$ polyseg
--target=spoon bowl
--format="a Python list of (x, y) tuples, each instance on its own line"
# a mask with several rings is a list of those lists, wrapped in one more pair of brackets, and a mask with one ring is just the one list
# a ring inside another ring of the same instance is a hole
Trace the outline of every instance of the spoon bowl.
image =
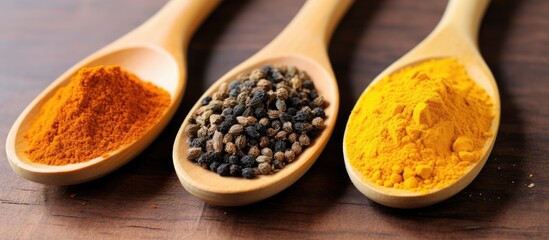
[[(256, 202), (281, 191), (296, 181), (311, 167), (322, 151), (329, 139), (333, 130), (337, 114), (339, 96), (336, 88), (332, 87), (333, 76), (321, 66), (307, 58), (300, 56), (289, 56), (267, 59), (241, 66), (239, 71), (232, 71), (224, 76), (208, 89), (201, 98), (212, 95), (222, 82), (229, 83), (235, 79), (240, 72), (251, 72), (252, 70), (267, 64), (278, 64), (299, 66), (300, 70), (306, 71), (314, 82), (320, 96), (324, 96), (330, 104), (325, 110), (327, 116), (325, 120), (326, 127), (314, 141), (314, 146), (310, 146), (301, 153), (296, 160), (275, 174), (259, 176), (255, 179), (248, 179), (229, 177), (221, 177), (217, 173), (203, 169), (190, 160), (185, 159), (185, 154), (189, 147), (185, 141), (186, 137), (183, 131), (190, 115), (186, 118), (183, 125), (177, 135), (174, 145), (174, 165), (178, 176), (185, 189), (194, 195), (212, 204), (231, 206), (243, 205)], [(189, 113), (193, 113), (201, 106), (196, 104)]]
[(249, 72), (256, 68), (266, 65), (276, 64), (296, 66), (298, 69), (306, 71), (310, 78), (314, 83), (319, 94), (325, 98), (329, 105), (325, 110), (326, 114), (325, 126), (320, 135), (315, 138), (310, 146), (306, 148), (295, 160), (273, 175), (260, 175), (253, 179), (248, 179), (229, 177), (221, 177), (216, 173), (202, 168), (190, 160), (186, 159), (185, 154), (189, 148), (184, 131), (192, 114), (200, 107), (200, 102), (196, 103), (185, 119), (174, 142), (173, 159), (175, 170), (184, 188), (192, 194), (211, 204), (229, 206), (236, 206), (248, 204), (265, 199), (283, 190), (299, 179), (313, 164), (321, 153), (328, 141), (334, 128), (339, 108), (339, 94), (337, 84), (326, 51), (328, 39), (336, 24), (353, 1), (347, 0), (338, 2), (329, 0), (308, 0), (298, 14), (284, 31), (268, 45), (253, 56), (228, 72), (209, 88), (200, 99), (213, 94), (222, 83), (228, 83), (236, 79), (238, 74)]
[[(179, 76), (180, 74), (178, 61), (169, 53), (165, 50), (151, 45), (150, 46), (145, 45), (126, 48), (111, 52), (106, 55), (99, 57), (83, 67), (88, 67), (102, 65), (112, 65), (116, 64), (129, 71), (137, 75), (143, 80), (148, 81), (165, 90), (172, 96), (177, 96), (180, 92), (180, 86)], [(70, 79), (66, 79), (64, 83)]]
[[(450, 0), (442, 19), (430, 35), (417, 46), (378, 75), (369, 85), (363, 93), (367, 95), (368, 89), (385, 77), (405, 67), (429, 60), (440, 58), (454, 58), (465, 66), (468, 76), (487, 92), (493, 103), (493, 118), (491, 128), (492, 136), (487, 139), (482, 150), (482, 156), (479, 161), (468, 169), (465, 174), (453, 183), (441, 189), (433, 189), (426, 193), (401, 190), (380, 186), (365, 179), (350, 163), (346, 147), (348, 143), (344, 139), (343, 148), (346, 169), (351, 180), (357, 189), (370, 199), (383, 205), (398, 208), (415, 208), (428, 206), (444, 200), (454, 195), (465, 188), (478, 174), (488, 159), (496, 138), (500, 119), (500, 102), (498, 89), (494, 77), (480, 54), (476, 43), (478, 28), (484, 12), (490, 0)], [(347, 128), (345, 134), (349, 134)]]
[[(20, 115), (9, 132), (6, 145), (8, 160), (12, 168), (18, 175), (35, 182), (51, 185), (69, 185), (81, 183), (95, 179), (115, 170), (129, 161), (147, 147), (158, 135), (171, 119), (181, 100), (185, 84), (186, 72), (184, 68), (183, 50), (182, 46), (187, 44), (192, 33), (198, 25), (216, 5), (219, 1), (181, 0), (172, 0), (154, 16), (138, 28), (86, 58), (72, 67), (57, 79), (32, 101)], [(144, 81), (148, 81), (165, 90), (170, 94), (171, 100), (170, 104), (165, 112), (154, 126), (147, 130), (141, 137), (130, 144), (86, 162), (56, 166), (36, 163), (30, 160), (25, 152), (27, 144), (24, 136), (33, 121), (37, 118), (44, 103), (54, 95), (57, 90), (67, 85), (80, 68), (102, 65), (119, 65), (123, 68), (135, 74)], [(153, 33), (157, 37), (150, 37)]]

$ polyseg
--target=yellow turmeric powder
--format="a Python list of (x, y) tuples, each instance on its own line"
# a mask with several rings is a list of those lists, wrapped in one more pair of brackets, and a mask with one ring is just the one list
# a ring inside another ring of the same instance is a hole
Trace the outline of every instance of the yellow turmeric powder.
[(414, 192), (423, 192), (444, 187), (454, 182), (481, 158), (481, 150), (487, 138), (491, 136), (490, 128), (493, 117), (492, 101), (484, 90), (468, 77), (465, 68), (454, 59), (444, 58), (430, 60), (411, 66), (406, 67), (382, 79), (361, 96), (350, 116), (344, 140), (346, 155), (352, 167), (362, 174), (364, 179), (378, 185), (396, 189), (408, 190)]
[(27, 141), (26, 153), (31, 161), (38, 163), (50, 165), (63, 165), (83, 162), (93, 159), (130, 143), (145, 133), (163, 114), (170, 102), (170, 95), (164, 90), (150, 83), (141, 81), (138, 77), (122, 69), (118, 66), (96, 66), (98, 67), (83, 68), (73, 77), (68, 85), (61, 88), (43, 105), (37, 118), (32, 124), (24, 136)]

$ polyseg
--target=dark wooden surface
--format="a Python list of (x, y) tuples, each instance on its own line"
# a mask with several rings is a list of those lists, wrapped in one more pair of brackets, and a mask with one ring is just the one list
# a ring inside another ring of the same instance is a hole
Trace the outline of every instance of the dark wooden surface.
[[(30, 182), (15, 175), (9, 166), (4, 151), (0, 156), (0, 239), (115, 238), (149, 238), (314, 239), (385, 238), (528, 238), (547, 239), (549, 235), (549, 103), (549, 1), (541, 0), (506, 1), (495, 0), (488, 9), (479, 36), (480, 49), (498, 81), (502, 102), (502, 113), (500, 131), (491, 157), (478, 177), (466, 189), (447, 201), (427, 208), (412, 210), (390, 209), (374, 203), (358, 192), (348, 178), (344, 168), (341, 148), (344, 125), (354, 102), (373, 77), (424, 38), (437, 23), (445, 6), (445, 1), (431, 0), (357, 0), (339, 26), (332, 39), (329, 52), (341, 92), (341, 106), (337, 126), (327, 148), (309, 172), (288, 189), (264, 201), (244, 207), (219, 207), (206, 204), (185, 191), (176, 177), (171, 160), (172, 145), (176, 132), (188, 110), (206, 88), (224, 73), (251, 55), (271, 40), (285, 26), (304, 1), (287, 0), (281, 1), (260, 0), (250, 1), (227, 0), (217, 9), (196, 33), (189, 47), (188, 86), (181, 108), (161, 136), (143, 153), (127, 165), (107, 176), (89, 183), (66, 187), (46, 186)], [(55, 78), (79, 60), (137, 26), (158, 10), (165, 1), (135, 0), (0, 0), (0, 140), (3, 147), (10, 127), (24, 107)]]

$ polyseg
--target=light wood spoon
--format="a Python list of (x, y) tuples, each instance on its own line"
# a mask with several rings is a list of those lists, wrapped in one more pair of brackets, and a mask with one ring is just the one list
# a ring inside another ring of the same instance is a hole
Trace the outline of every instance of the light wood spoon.
[[(168, 3), (156, 14), (136, 29), (84, 59), (65, 72), (50, 85), (27, 106), (17, 119), (9, 132), (6, 145), (7, 156), (12, 169), (21, 176), (29, 180), (50, 185), (68, 185), (82, 183), (102, 176), (122, 166), (146, 148), (160, 133), (172, 117), (182, 99), (186, 81), (186, 63), (184, 57), (188, 43), (194, 31), (219, 2), (219, 0), (173, 0)], [(163, 116), (159, 120), (157, 124), (152, 127), (140, 138), (134, 142), (110, 153), (105, 157), (99, 157), (86, 162), (61, 166), (53, 166), (35, 163), (28, 159), (24, 151), (27, 144), (24, 135), (32, 122), (37, 116), (43, 104), (60, 88), (68, 84), (72, 76), (82, 67), (117, 64), (135, 74), (145, 81), (149, 81), (166, 90), (171, 95), (171, 102)]]
[[(480, 161), (476, 164), (463, 176), (454, 183), (442, 189), (435, 189), (426, 194), (393, 189), (379, 186), (364, 179), (360, 173), (350, 165), (346, 148), (348, 143), (344, 141), (343, 146), (346, 169), (351, 180), (358, 190), (372, 200), (384, 205), (397, 208), (416, 208), (431, 205), (444, 200), (454, 195), (466, 187), (478, 174), (486, 162), (494, 144), (499, 126), (500, 116), (500, 100), (497, 85), (491, 72), (478, 51), (477, 40), (478, 29), (489, 0), (450, 0), (441, 21), (429, 36), (413, 49), (386, 69), (373, 80), (363, 94), (367, 94), (368, 89), (384, 77), (406, 66), (431, 59), (450, 57), (455, 58), (466, 67), (468, 75), (488, 93), (494, 105), (494, 118), (491, 125), (492, 137), (488, 138), (482, 150), (483, 155)], [(347, 128), (345, 134), (350, 130)]]
[(287, 27), (270, 43), (257, 53), (227, 73), (208, 89), (200, 99), (206, 96), (211, 96), (223, 82), (229, 82), (235, 80), (238, 74), (248, 72), (263, 65), (274, 64), (292, 65), (307, 72), (314, 83), (320, 95), (324, 96), (329, 105), (325, 110), (327, 117), (325, 121), (325, 128), (309, 147), (300, 154), (297, 159), (275, 174), (258, 176), (254, 179), (246, 179), (230, 177), (222, 177), (215, 173), (200, 167), (190, 160), (185, 159), (186, 152), (189, 147), (183, 130), (188, 125), (190, 116), (199, 108), (200, 102), (196, 103), (187, 116), (178, 133), (174, 145), (173, 156), (174, 166), (181, 183), (187, 191), (207, 202), (217, 205), (234, 206), (247, 204), (259, 201), (280, 192), (299, 179), (314, 163), (326, 145), (334, 129), (339, 107), (339, 95), (337, 83), (326, 50), (331, 35), (336, 25), (351, 4), (352, 0), (335, 1), (331, 0), (308, 0), (297, 15)]

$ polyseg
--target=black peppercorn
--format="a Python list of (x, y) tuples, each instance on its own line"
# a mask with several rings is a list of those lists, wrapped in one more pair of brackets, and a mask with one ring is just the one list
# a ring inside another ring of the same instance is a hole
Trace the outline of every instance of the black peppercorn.
[(229, 173), (231, 176), (240, 177), (242, 173), (241, 172), (241, 168), (240, 166), (235, 164), (231, 164), (230, 166)]
[(247, 135), (252, 138), (256, 138), (260, 137), (260, 135), (257, 130), (255, 126), (246, 126), (244, 132), (245, 130), (246, 135)]
[(208, 96), (204, 97), (201, 101), (201, 105), (203, 106), (206, 105), (210, 104), (209, 103), (212, 99), (212, 97)]
[(314, 99), (318, 97), (319, 96), (316, 90), (311, 90), (309, 94), (309, 99)]
[(265, 72), (265, 74), (266, 74), (270, 73), (271, 69), (271, 66), (269, 65), (265, 65), (259, 68)]
[(226, 117), (226, 116), (234, 114), (233, 113), (233, 109), (231, 108), (227, 108), (223, 109), (223, 110), (221, 114), (221, 116)]
[(313, 128), (315, 129), (312, 129), (306, 133), (309, 138), (313, 139), (317, 137), (320, 133), (320, 129)]
[(242, 116), (247, 117), (252, 116), (253, 114), (253, 108), (251, 107), (247, 107), (242, 114)]
[(278, 160), (275, 160), (271, 163), (273, 163), (273, 165), (276, 169), (280, 169), (284, 168), (284, 163)]
[(305, 108), (298, 111), (297, 112), (295, 116), (295, 120), (298, 121), (309, 121), (312, 117), (312, 115), (309, 109), (307, 108)]
[(240, 81), (234, 80), (236, 81), (232, 81), (229, 85), (229, 89), (238, 89), (241, 83)]
[(258, 145), (259, 142), (258, 141), (256, 138), (252, 138), (248, 140), (249, 145), (253, 146)]
[(212, 160), (218, 162), (222, 162), (224, 161), (223, 154), (221, 153), (214, 153), (213, 156)]
[(253, 167), (253, 165), (254, 165), (256, 161), (254, 160), (256, 159), (248, 155), (244, 155), (240, 160), (241, 166), (246, 167)]
[(294, 115), (296, 114), (298, 110), (295, 108), (293, 107), (291, 107), (287, 109), (286, 112), (292, 116), (296, 116)]
[(243, 168), (242, 171), (242, 176), (247, 179), (250, 179), (255, 178), (256, 175), (253, 169), (249, 167), (245, 168)]
[(234, 97), (236, 97), (240, 94), (240, 90), (236, 88), (234, 89), (230, 89), (228, 93), (230, 95), (228, 96)]
[(266, 101), (268, 98), (268, 96), (265, 91), (261, 90), (258, 90), (253, 93), (253, 97), (257, 97), (258, 98), (262, 101)]
[(324, 118), (326, 117), (325, 113), (323, 109), (319, 107), (317, 107), (313, 109), (312, 112), (315, 115), (313, 116)]
[(279, 140), (275, 142), (274, 151), (277, 152), (284, 152), (287, 148), (287, 142), (284, 140)]
[(204, 166), (209, 166), (213, 161), (214, 163), (214, 155), (216, 155), (212, 152), (205, 152), (197, 158), (197, 163), (198, 163)]
[(221, 133), (226, 134), (229, 130), (232, 125), (228, 122), (224, 121), (218, 126), (218, 129)]
[(224, 122), (225, 122), (231, 126), (237, 124), (237, 121), (235, 116), (231, 114), (224, 116)]
[(209, 167), (210, 170), (214, 172), (217, 172), (217, 168), (222, 164), (218, 162), (212, 162)]
[(233, 156), (229, 156), (228, 161), (229, 164), (239, 164), (240, 162), (239, 158), (237, 157), (239, 156), (231, 155)]
[(227, 163), (224, 163), (220, 164), (218, 168), (216, 170), (217, 173), (222, 176), (228, 176), (230, 173), (230, 165)]
[(310, 100), (306, 99), (302, 99), (301, 104), (303, 106), (309, 106), (309, 108), (311, 104), (312, 104)]
[(259, 119), (259, 118), (263, 118), (263, 117), (267, 116), (267, 110), (265, 108), (261, 107), (258, 107), (254, 109), (254, 116)]
[(310, 80), (306, 80), (302, 82), (302, 88), (309, 89), (311, 90), (314, 89), (314, 83)]
[(242, 85), (242, 88), (245, 89), (251, 89), (255, 87), (256, 86), (256, 82), (252, 80), (247, 80), (249, 81), (245, 81)]
[(291, 97), (289, 100), (289, 105), (292, 107), (298, 107), (300, 106), (302, 101), (301, 98), (297, 97)]
[(300, 132), (300, 133), (305, 131), (304, 124), (301, 122), (296, 122), (293, 126), (294, 130), (298, 132)]
[(205, 150), (206, 142), (207, 140), (204, 138), (193, 138), (191, 141), (190, 145), (191, 147), (202, 148), (202, 150)]
[(283, 124), (280, 121), (276, 120), (271, 122), (271, 127), (276, 130), (278, 131), (278, 130), (282, 128)]
[(284, 77), (279, 69), (272, 69), (270, 74), (267, 76), (270, 77), (273, 81), (274, 83), (278, 83), (282, 81)]
[(240, 104), (236, 105), (233, 109), (233, 114), (236, 116), (241, 116), (243, 113), (245, 109), (246, 109), (244, 104)]
[(255, 126), (256, 130), (259, 134), (263, 136), (267, 135), (267, 130), (266, 132), (267, 128), (265, 126), (259, 123), (256, 123)]
[(258, 107), (262, 102), (261, 98), (257, 96), (253, 96), (248, 103), (249, 106), (254, 107)]
[(284, 122), (291, 121), (292, 119), (292, 115), (290, 115), (290, 114), (286, 112), (282, 112), (281, 114), (280, 112), (280, 119)]

